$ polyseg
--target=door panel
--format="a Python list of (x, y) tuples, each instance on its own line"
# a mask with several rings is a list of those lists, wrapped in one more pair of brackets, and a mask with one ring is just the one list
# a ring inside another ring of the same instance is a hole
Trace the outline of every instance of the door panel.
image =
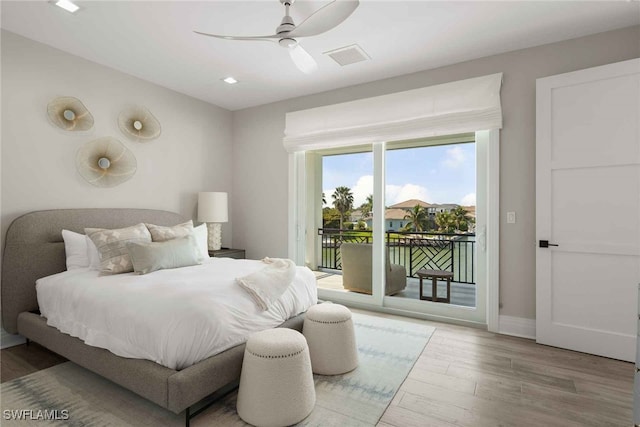
[(596, 167), (565, 169), (554, 169), (551, 175), (552, 194), (551, 199), (551, 231), (555, 243), (566, 242), (595, 246), (602, 245), (603, 254), (611, 251), (628, 253), (629, 249), (638, 247), (638, 236), (640, 236), (640, 222), (637, 217), (640, 210), (640, 197), (630, 197), (640, 193), (640, 166), (615, 166), (613, 167)]
[(640, 273), (637, 257), (574, 252), (563, 252), (560, 248), (552, 250), (552, 322), (556, 324), (613, 333), (619, 333), (627, 336), (633, 340), (636, 331), (635, 318), (629, 320), (628, 313), (636, 310), (636, 301), (627, 298), (627, 283), (633, 283)]
[(559, 245), (546, 248), (538, 247), (536, 257), (536, 326), (537, 342), (629, 361), (635, 360), (637, 307), (637, 288), (640, 276), (640, 59), (539, 79), (537, 85), (536, 212), (537, 238)]

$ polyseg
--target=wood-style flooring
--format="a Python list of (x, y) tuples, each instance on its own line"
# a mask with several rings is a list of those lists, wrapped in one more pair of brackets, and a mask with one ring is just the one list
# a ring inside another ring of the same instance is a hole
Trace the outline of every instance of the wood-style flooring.
[[(414, 319), (402, 319), (434, 326), (436, 331), (380, 421), (377, 427), (484, 426), (562, 426), (632, 426), (632, 395), (634, 368), (633, 364), (540, 345), (528, 340), (495, 334), (472, 328)], [(29, 344), (0, 350), (0, 380), (4, 382), (64, 362), (65, 359), (35, 344)], [(397, 316), (354, 310), (371, 315), (393, 318)]]

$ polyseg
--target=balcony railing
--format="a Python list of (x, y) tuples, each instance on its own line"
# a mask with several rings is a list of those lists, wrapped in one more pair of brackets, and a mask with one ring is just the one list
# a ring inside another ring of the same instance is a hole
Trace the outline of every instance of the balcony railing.
[[(416, 272), (421, 269), (429, 269), (450, 271), (454, 273), (453, 282), (475, 284), (475, 234), (458, 234), (415, 232), (400, 232), (390, 231), (385, 233), (386, 244), (390, 263), (404, 265), (408, 277), (417, 277)], [(321, 237), (322, 249), (321, 268), (342, 270), (340, 246), (343, 242), (366, 243), (372, 243), (372, 230), (358, 231), (321, 228), (317, 231)]]

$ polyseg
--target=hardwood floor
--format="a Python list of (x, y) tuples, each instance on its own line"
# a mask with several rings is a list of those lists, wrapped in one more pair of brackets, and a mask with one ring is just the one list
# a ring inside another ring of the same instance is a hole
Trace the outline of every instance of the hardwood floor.
[(24, 344), (0, 350), (0, 382), (6, 382), (29, 374), (40, 370), (45, 369), (66, 361), (66, 359), (33, 342), (28, 345)]
[[(399, 318), (417, 323), (425, 323), (436, 327), (436, 331), (380, 421), (377, 427), (510, 426), (632, 426), (632, 397), (634, 364), (535, 344), (532, 340), (509, 337), (471, 328), (414, 319)], [(4, 382), (64, 362), (64, 358), (54, 354), (32, 342), (29, 346), (22, 345), (0, 351), (1, 382)], [(352, 311), (389, 318), (399, 317), (353, 309)]]
[(432, 322), (425, 322), (438, 328), (379, 423), (378, 427), (445, 426), (563, 426), (632, 426), (634, 364), (541, 345), (529, 340), (499, 335), (476, 329)]

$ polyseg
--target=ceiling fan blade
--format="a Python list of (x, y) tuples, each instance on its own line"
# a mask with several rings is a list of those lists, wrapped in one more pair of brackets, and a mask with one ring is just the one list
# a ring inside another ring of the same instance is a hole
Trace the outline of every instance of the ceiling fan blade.
[(258, 36), (230, 36), (210, 34), (197, 31), (193, 31), (194, 33), (205, 36), (223, 39), (229, 40), (250, 41), (259, 41), (278, 42), (276, 41), (282, 37), (278, 35)]
[(298, 44), (294, 45), (296, 46), (289, 48), (289, 53), (292, 60), (298, 69), (304, 73), (309, 74), (314, 72), (318, 69), (318, 65), (311, 55), (303, 48)]
[(288, 37), (304, 37), (317, 35), (325, 32), (335, 27), (341, 23), (351, 15), (359, 5), (359, 0), (336, 0), (324, 6), (311, 15), (288, 34)]

